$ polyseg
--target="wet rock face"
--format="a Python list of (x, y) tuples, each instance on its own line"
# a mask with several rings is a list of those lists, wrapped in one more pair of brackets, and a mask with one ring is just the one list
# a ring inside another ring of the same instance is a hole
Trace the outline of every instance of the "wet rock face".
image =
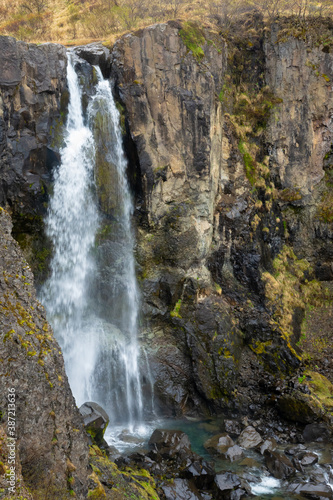
[(48, 191), (52, 182), (52, 167), (58, 163), (59, 157), (58, 153), (63, 141), (62, 132), (68, 100), (68, 93), (66, 89), (66, 69), (67, 59), (65, 47), (54, 44), (44, 44), (39, 46), (18, 41), (10, 37), (0, 36), (0, 65), (2, 69), (0, 77), (0, 205), (9, 207), (13, 216), (14, 228), (13, 233), (24, 249), (26, 258), (31, 262), (33, 270), (37, 275), (37, 281), (45, 277), (48, 257), (50, 253), (49, 243), (45, 240), (44, 227), (42, 217), (45, 213), (48, 199)]
[(267, 71), (266, 75), (268, 86), (284, 100), (279, 108), (279, 125), (271, 123), (269, 130), (269, 139), (272, 149), (271, 159), (283, 189), (297, 190), (303, 196), (311, 195), (314, 186), (318, 184), (324, 176), (323, 161), (326, 154), (330, 151), (330, 147), (333, 137), (333, 124), (331, 118), (330, 89), (331, 85), (329, 76), (331, 73), (332, 55), (312, 46), (310, 50), (304, 41), (294, 38), (290, 38), (286, 41), (281, 41), (280, 30), (276, 24), (272, 29), (265, 46)]
[[(273, 272), (273, 261), (287, 242), (316, 265), (329, 280), (333, 252), (331, 227), (323, 224), (314, 207), (322, 201), (325, 171), (330, 170), (332, 133), (330, 94), (331, 55), (289, 35), (285, 41), (279, 31), (282, 27), (273, 26), (271, 31), (259, 27), (254, 38), (248, 33), (242, 42), (222, 41), (219, 47), (208, 42), (211, 34), (205, 32), (204, 59), (199, 63), (182, 42), (181, 30), (185, 27), (172, 22), (153, 26), (125, 36), (115, 44), (111, 56), (111, 73), (119, 100), (125, 108), (126, 141), (130, 162), (130, 175), (136, 192), (137, 256), (145, 322), (141, 340), (146, 347), (155, 383), (155, 395), (162, 411), (171, 415), (221, 410), (226, 407), (242, 411), (259, 411), (267, 397), (258, 386), (258, 378), (268, 378), (266, 372), (283, 374), (297, 370), (300, 362), (293, 347), (299, 337), (304, 310), (300, 307), (292, 313), (292, 342), (282, 340), (280, 329), (272, 325), (272, 311), (268, 310), (262, 272)], [(245, 94), (254, 115), (259, 110), (254, 97), (269, 85), (273, 109), (259, 126), (266, 129), (256, 137), (258, 123), (248, 122), (253, 129), (253, 149), (260, 164), (268, 154), (266, 178), (257, 186), (247, 171), (240, 136), (235, 125), (235, 95), (240, 91), (239, 80), (244, 84)], [(237, 88), (230, 99), (221, 91), (233, 85)], [(311, 423), (317, 414), (311, 412), (305, 423)], [(280, 397), (280, 411), (283, 416), (283, 401)], [(253, 71), (248, 61), (256, 61)], [(243, 58), (244, 64), (237, 62), (237, 56)], [(234, 78), (238, 70), (238, 84)]]
[(16, 438), (23, 478), (32, 491), (44, 495), (46, 491), (57, 498), (69, 490), (69, 480), (72, 476), (70, 488), (74, 490), (79, 498), (83, 498), (87, 490), (88, 443), (83, 428), (83, 423), (70, 390), (60, 349), (46, 320), (44, 309), (36, 299), (32, 273), (27, 263), (23, 260), (20, 248), (10, 235), (12, 226), (9, 216), (4, 210), (0, 209), (0, 327), (1, 334), (0, 351), (1, 360), (0, 371), (2, 386), (0, 401), (1, 412), (6, 419), (8, 404), (8, 389), (15, 388), (16, 420)]
[(46, 44), (38, 46), (17, 41), (10, 37), (0, 37), (0, 63), (3, 70), (0, 77), (1, 99), (0, 123), (1, 135), (0, 140), (1, 164), (0, 205), (7, 203), (14, 205), (18, 203), (17, 197), (20, 193), (20, 208), (28, 209), (29, 196), (40, 195), (43, 182), (47, 183), (52, 165), (57, 159), (53, 152), (58, 144), (56, 133), (62, 120), (61, 111), (65, 111), (65, 101), (61, 110), (61, 99), (66, 100), (65, 84), (66, 76), (66, 49), (62, 46), (54, 44)]

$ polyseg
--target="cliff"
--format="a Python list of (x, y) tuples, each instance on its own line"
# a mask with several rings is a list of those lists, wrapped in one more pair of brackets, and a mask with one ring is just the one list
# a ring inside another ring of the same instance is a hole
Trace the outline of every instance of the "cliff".
[[(122, 117), (124, 142), (129, 162), (129, 176), (135, 199), (135, 218), (137, 234), (136, 254), (142, 298), (142, 327), (139, 340), (147, 351), (155, 382), (155, 396), (161, 413), (196, 415), (232, 410), (257, 415), (264, 411), (286, 413), (297, 421), (301, 413), (290, 409), (302, 403), (308, 412), (305, 423), (322, 417), (326, 408), (304, 395), (302, 346), (304, 318), (310, 304), (323, 317), (331, 311), (320, 306), (329, 299), (322, 285), (333, 281), (332, 210), (332, 52), (333, 42), (331, 22), (322, 20), (304, 31), (288, 19), (268, 27), (255, 16), (226, 37), (198, 24), (173, 22), (152, 26), (122, 37), (110, 51), (97, 45), (76, 50), (77, 56), (101, 67), (105, 76), (111, 74)], [(43, 233), (43, 219), (52, 183), (51, 172), (63, 139), (61, 133), (66, 111), (65, 48), (54, 45), (33, 46), (0, 37), (3, 72), (1, 78), (1, 202), (12, 213), (15, 235), (40, 280), (45, 278), (50, 247)], [(112, 191), (112, 182), (105, 180), (103, 169), (95, 175), (103, 215), (112, 219), (114, 205), (103, 201)], [(92, 92), (93, 69), (78, 59), (85, 92)], [(319, 370), (331, 378), (332, 362), (324, 365), (319, 355)], [(61, 363), (60, 358), (52, 362), (51, 375)], [(17, 362), (26, 364), (24, 347)], [(70, 398), (67, 385), (60, 396)], [(5, 266), (19, 265), (11, 257)], [(46, 397), (43, 417), (50, 402)], [(328, 319), (325, 328), (330, 332)]]
[(215, 411), (225, 408), (258, 411), (269, 400), (278, 380), (288, 374), (296, 375), (301, 363), (301, 326), (307, 306), (323, 303), (326, 296), (318, 280), (332, 281), (332, 247), (331, 184), (332, 102), (331, 98), (332, 56), (330, 52), (332, 27), (329, 21), (321, 21), (304, 32), (289, 19), (268, 28), (255, 16), (244, 25), (236, 27), (227, 40), (195, 23), (156, 25), (123, 37), (112, 50), (112, 74), (120, 100), (125, 109), (128, 151), (136, 166), (137, 217), (138, 229), (137, 257), (144, 301), (145, 328), (141, 339), (148, 350), (156, 382), (155, 386), (163, 407), (176, 412)]
[[(0, 372), (2, 389), (0, 404), (5, 430), (12, 429), (11, 423), (15, 421), (14, 434), (16, 441), (17, 474), (21, 466), (25, 484), (29, 486), (36, 498), (40, 498), (47, 493), (53, 495), (56, 491), (59, 498), (66, 497), (70, 490), (74, 491), (78, 498), (84, 498), (87, 491), (88, 459), (88, 444), (85, 435), (82, 421), (70, 390), (60, 349), (46, 320), (44, 309), (36, 299), (33, 276), (30, 267), (23, 259), (18, 245), (11, 235), (12, 226), (9, 215), (1, 208), (0, 219), (0, 231), (1, 235), (0, 252), (1, 271), (0, 290), (1, 359)], [(8, 395), (15, 394), (14, 398)]]

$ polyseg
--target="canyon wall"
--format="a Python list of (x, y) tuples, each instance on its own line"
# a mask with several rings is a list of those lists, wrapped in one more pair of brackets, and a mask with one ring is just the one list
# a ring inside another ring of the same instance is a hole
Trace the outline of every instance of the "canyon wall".
[(327, 20), (305, 32), (287, 21), (267, 27), (255, 16), (225, 41), (214, 32), (192, 23), (156, 25), (126, 36), (117, 42), (112, 51), (111, 76), (124, 111), (127, 133), (125, 140), (137, 177), (136, 181), (137, 259), (143, 299), (143, 322), (142, 341), (148, 351), (156, 382), (155, 388), (164, 408), (176, 413), (218, 411), (223, 408), (259, 411), (286, 374), (296, 374), (301, 361), (300, 334), (308, 297), (318, 294), (319, 280), (332, 281), (331, 145), (332, 141), (332, 25)]
[[(222, 410), (248, 412), (283, 411), (288, 401), (299, 401), (297, 381), (302, 360), (300, 344), (301, 326), (307, 304), (321, 297), (319, 281), (333, 281), (332, 184), (332, 27), (328, 21), (305, 33), (285, 23), (267, 28), (255, 17), (226, 41), (220, 34), (192, 23), (171, 22), (152, 26), (121, 38), (110, 51), (97, 44), (76, 49), (84, 92), (91, 92), (94, 73), (87, 63), (100, 64), (105, 75), (111, 75), (119, 106), (135, 206), (137, 272), (141, 289), (142, 307), (140, 340), (147, 352), (155, 382), (155, 393), (158, 411), (173, 415), (218, 413)], [(65, 48), (51, 44), (36, 46), (1, 37), (1, 73), (1, 163), (0, 202), (13, 216), (14, 232), (40, 283), (48, 273), (47, 260), (52, 250), (43, 233), (43, 220), (52, 184), (52, 167), (57, 163), (67, 105)], [(96, 184), (104, 217), (111, 220), (116, 207), (102, 201), (112, 190), (112, 182), (107, 185), (96, 172)], [(18, 364), (33, 366), (38, 357), (25, 357), (26, 351), (18, 345)], [(76, 419), (66, 384), (61, 397), (67, 398), (68, 418)], [(309, 410), (309, 420), (322, 416), (322, 407)], [(61, 359), (56, 358), (50, 365), (55, 374)], [(9, 236), (8, 218), (3, 233)], [(39, 379), (35, 387), (44, 387)]]

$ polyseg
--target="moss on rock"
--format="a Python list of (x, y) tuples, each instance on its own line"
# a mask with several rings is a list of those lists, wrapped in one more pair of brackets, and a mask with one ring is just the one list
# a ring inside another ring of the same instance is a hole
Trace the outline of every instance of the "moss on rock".
[[(159, 500), (154, 480), (147, 470), (128, 467), (122, 470), (118, 468), (116, 464), (109, 460), (104, 452), (103, 452), (96, 446), (90, 447), (90, 464), (93, 470), (93, 474), (90, 477), (92, 484), (88, 494), (88, 498), (95, 499), (105, 498), (115, 500), (121, 500), (129, 498), (134, 498), (137, 500)], [(98, 478), (103, 477), (103, 483), (105, 487), (102, 486)]]
[(285, 245), (279, 255), (274, 259), (273, 263), (274, 273), (265, 272), (261, 275), (265, 284), (265, 293), (268, 305), (271, 309), (273, 318), (272, 323), (278, 330), (292, 353), (298, 357), (301, 357), (295, 352), (296, 343), (299, 339), (297, 334), (294, 331), (294, 318), (295, 310), (303, 311), (311, 305), (316, 305), (320, 303), (323, 297), (323, 291), (319, 282), (315, 279), (311, 279), (313, 272), (311, 265), (304, 259), (298, 259), (290, 246)]

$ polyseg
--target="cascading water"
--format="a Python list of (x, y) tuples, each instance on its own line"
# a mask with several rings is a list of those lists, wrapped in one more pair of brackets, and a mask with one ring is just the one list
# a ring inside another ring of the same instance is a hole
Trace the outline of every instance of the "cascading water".
[[(98, 78), (94, 96), (90, 100), (87, 110), (87, 125), (84, 119), (79, 81), (72, 63), (69, 59), (68, 66), (68, 86), (70, 95), (65, 145), (61, 153), (61, 164), (54, 174), (54, 192), (51, 198), (46, 223), (47, 233), (53, 243), (54, 251), (51, 266), (51, 275), (41, 291), (41, 299), (45, 306), (51, 324), (63, 350), (68, 377), (78, 406), (85, 401), (95, 401), (105, 408), (113, 421), (131, 426), (141, 420), (143, 408), (139, 368), (138, 364), (139, 350), (137, 342), (138, 292), (135, 274), (134, 241), (131, 225), (133, 208), (126, 173), (127, 165), (123, 150), (119, 116), (108, 81), (104, 80), (99, 68), (95, 68)], [(112, 208), (106, 216), (99, 215), (94, 174), (100, 167), (108, 175), (113, 194), (109, 204)], [(102, 241), (100, 245), (95, 244), (98, 239)]]

